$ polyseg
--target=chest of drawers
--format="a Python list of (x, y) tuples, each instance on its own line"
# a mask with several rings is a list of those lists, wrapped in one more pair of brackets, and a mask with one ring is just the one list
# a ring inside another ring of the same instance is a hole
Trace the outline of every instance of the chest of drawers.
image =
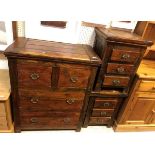
[(77, 45), (60, 43), (37, 40), (23, 38), (19, 38), (4, 52), (8, 59), (10, 72), (12, 93), (13, 95), (13, 104), (15, 127), (15, 131), (19, 132), (23, 130), (33, 130), (56, 129), (73, 129), (79, 131), (81, 127), (84, 117), (87, 105), (85, 102), (86, 98), (86, 94), (92, 90), (92, 88), (97, 70), (97, 68), (101, 63), (99, 58), (92, 49), (92, 48), (86, 45)]
[[(138, 67), (141, 61), (147, 46), (152, 45), (152, 42), (144, 40), (139, 36), (133, 33), (121, 30), (101, 28), (95, 28), (96, 35), (94, 49), (102, 61), (101, 67), (99, 67), (96, 78), (94, 89), (90, 95), (91, 99), (89, 101), (89, 105), (84, 125), (85, 127), (88, 125), (101, 125), (105, 124), (111, 126), (116, 117), (119, 109), (122, 104), (125, 97), (127, 97)], [(96, 108), (97, 103), (100, 105), (107, 103), (110, 105), (109, 107)], [(112, 107), (111, 105), (116, 105)]]
[(142, 61), (138, 69), (136, 79), (135, 77), (133, 88), (132, 86), (132, 91), (130, 91), (129, 97), (126, 98), (125, 103), (121, 109), (117, 119), (115, 122), (114, 126), (114, 130), (117, 131), (147, 131), (151, 130), (154, 131), (155, 129), (155, 63), (154, 61), (146, 60), (142, 60)]
[(10, 86), (9, 71), (4, 69), (1, 69), (0, 72), (0, 133), (3, 132), (7, 133), (9, 132), (13, 132), (14, 128), (13, 130), (13, 125), (11, 113), (10, 100)]

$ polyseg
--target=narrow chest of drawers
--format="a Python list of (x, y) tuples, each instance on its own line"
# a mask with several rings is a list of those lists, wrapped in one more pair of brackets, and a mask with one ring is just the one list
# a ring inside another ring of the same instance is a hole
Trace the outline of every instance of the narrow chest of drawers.
[(11, 82), (13, 97), (13, 106), (15, 122), (15, 131), (18, 132), (25, 130), (46, 130), (53, 129), (73, 129), (77, 131), (80, 131), (84, 118), (87, 105), (85, 102), (86, 94), (92, 90), (93, 85), (98, 66), (100, 65), (100, 60), (99, 58), (92, 49), (92, 48), (86, 45), (77, 45), (44, 41), (22, 38), (18, 38), (13, 45), (12, 45), (6, 50), (5, 54), (8, 58), (10, 72)]
[[(121, 30), (101, 28), (96, 28), (95, 30), (96, 34), (94, 46), (95, 51), (101, 59), (102, 61), (101, 67), (100, 67), (96, 76), (95, 84), (94, 85), (94, 89), (92, 93), (90, 93), (89, 107), (87, 113), (84, 125), (85, 127), (88, 125), (105, 125), (109, 126), (112, 125), (117, 116), (118, 111), (123, 103), (124, 98), (127, 97), (130, 89), (138, 67), (146, 50), (147, 46), (152, 45), (152, 42), (144, 40), (139, 36), (133, 33)], [(101, 105), (108, 104), (109, 106), (108, 108), (102, 107), (101, 109), (96, 108), (98, 102), (100, 106)]]

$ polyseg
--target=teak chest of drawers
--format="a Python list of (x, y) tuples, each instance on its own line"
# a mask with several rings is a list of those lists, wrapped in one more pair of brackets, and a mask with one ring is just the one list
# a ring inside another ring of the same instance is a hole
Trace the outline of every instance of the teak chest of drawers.
[(102, 60), (102, 64), (97, 73), (94, 87), (94, 91), (91, 92), (90, 97), (89, 104), (84, 125), (85, 127), (88, 125), (106, 125), (111, 126), (116, 116), (120, 106), (122, 104), (123, 98), (127, 97), (136, 72), (139, 65), (143, 56), (147, 46), (152, 45), (152, 42), (144, 40), (139, 36), (133, 33), (121, 30), (101, 28), (95, 28), (96, 35), (94, 47), (94, 50)]
[(134, 81), (134, 85), (133, 85), (129, 96), (125, 101), (125, 103), (122, 108), (115, 123), (114, 128), (115, 131), (144, 131), (155, 130), (155, 63), (154, 61), (146, 60), (142, 60), (137, 72), (137, 75)]
[(13, 44), (8, 47), (5, 53), (8, 59), (10, 72), (11, 82), (11, 86), (13, 98), (13, 106), (15, 129), (16, 132), (20, 132), (22, 130), (30, 130), (53, 129), (74, 129), (78, 131), (80, 130), (83, 122), (87, 105), (85, 101), (86, 99), (86, 94), (90, 92), (92, 89), (96, 74), (97, 68), (101, 63), (99, 57), (95, 53), (90, 46), (84, 45), (77, 45), (53, 42), (37, 40), (22, 38), (18, 38)]
[(4, 69), (1, 69), (0, 72), (0, 133), (3, 132), (1, 133), (6, 132), (4, 133), (12, 132), (14, 131), (12, 119), (11, 113), (10, 102), (10, 86), (9, 71)]

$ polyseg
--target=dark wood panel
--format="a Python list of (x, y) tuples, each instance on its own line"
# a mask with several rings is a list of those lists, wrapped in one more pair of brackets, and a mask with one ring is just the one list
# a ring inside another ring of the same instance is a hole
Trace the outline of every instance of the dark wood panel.
[(64, 21), (41, 21), (41, 25), (46, 26), (56, 27), (61, 28), (65, 28), (66, 27), (66, 23), (68, 22)]
[(60, 74), (58, 83), (58, 87), (69, 87), (76, 88), (74, 87), (82, 88), (86, 88), (88, 83), (88, 80), (90, 76), (91, 70), (89, 67), (80, 66), (68, 65), (58, 65), (60, 66), (60, 70), (59, 74)]
[(123, 76), (125, 77), (121, 76), (123, 77), (120, 76), (112, 76), (108, 75), (110, 76), (107, 75), (104, 77), (103, 86), (119, 87), (127, 87), (129, 82), (129, 81), (130, 78), (128, 77)]
[(43, 89), (51, 88), (51, 83), (52, 67), (52, 63), (45, 63), (37, 61), (22, 61), (18, 60), (17, 66), (18, 72), (18, 80), (19, 78), (18, 84), (20, 88), (24, 88)]
[(140, 56), (140, 52), (127, 51), (115, 49), (113, 49), (111, 57), (111, 60), (114, 61), (125, 62), (132, 63), (133, 64), (137, 62)]
[(107, 73), (110, 74), (116, 74), (125, 75), (129, 75), (133, 74), (135, 69), (134, 65), (129, 64), (125, 64), (113, 63), (108, 63), (107, 69)]

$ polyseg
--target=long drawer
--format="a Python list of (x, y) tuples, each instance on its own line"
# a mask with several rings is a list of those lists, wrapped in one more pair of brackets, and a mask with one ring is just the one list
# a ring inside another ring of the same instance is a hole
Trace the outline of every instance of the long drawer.
[(68, 112), (26, 112), (21, 113), (21, 126), (22, 130), (40, 129), (76, 129), (79, 121), (80, 113)]
[(81, 92), (53, 92), (47, 91), (41, 92), (37, 91), (29, 91), (21, 90), (19, 94), (19, 98), (20, 100), (19, 105), (21, 110), (30, 111), (41, 111), (45, 110), (52, 111), (60, 111), (58, 110), (65, 111), (79, 111), (82, 109), (85, 93)]

